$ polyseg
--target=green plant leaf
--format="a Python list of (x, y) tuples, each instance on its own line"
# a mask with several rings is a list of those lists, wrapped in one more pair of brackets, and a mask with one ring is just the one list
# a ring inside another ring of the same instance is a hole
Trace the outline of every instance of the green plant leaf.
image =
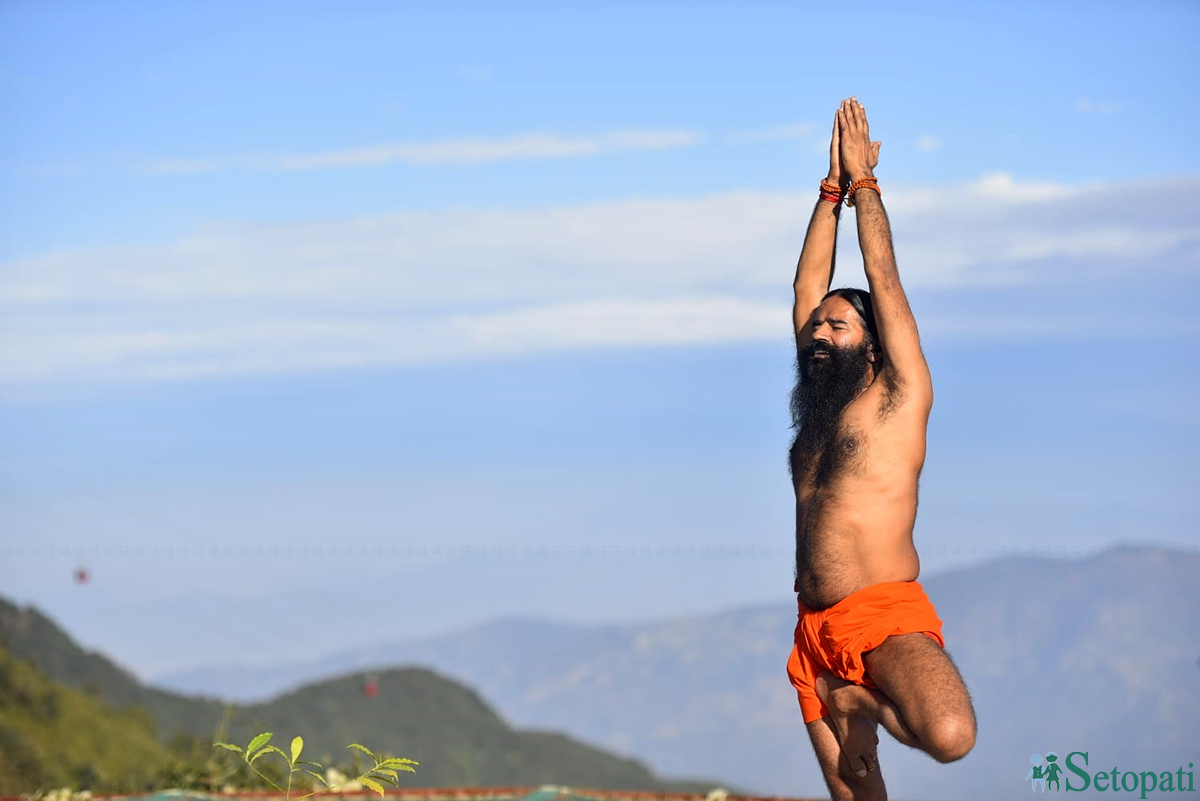
[(299, 760), (294, 764), (299, 765), (306, 765), (318, 768), (324, 770), (323, 766), (318, 763), (303, 760)]
[(307, 770), (303, 770), (304, 773), (306, 773), (315, 778), (327, 787), (329, 786), (325, 779), (321, 776), (317, 774), (312, 771)]
[(269, 732), (264, 732), (254, 737), (250, 742), (246, 748), (246, 753), (251, 754), (269, 742), (273, 736), (273, 734)]
[(352, 748), (357, 749), (363, 752), (369, 756), (374, 760), (375, 756), (371, 751), (364, 746), (360, 744), (356, 743), (353, 743), (347, 746), (347, 748)]
[(384, 788), (376, 782), (365, 776), (363, 776), (358, 779), (363, 785), (376, 792), (382, 797), (385, 793)]
[(264, 754), (271, 752), (277, 753), (286, 760), (287, 756), (284, 752), (275, 746), (268, 745), (249, 758), (248, 762), (252, 763)]
[(303, 740), (301, 736), (296, 736), (291, 743), (291, 757), (290, 761), (293, 765), (301, 753), (303, 746)]
[(398, 781), (398, 775), (395, 770), (383, 768), (376, 768), (369, 772), (374, 777), (381, 777), (395, 785)]
[(399, 767), (403, 765), (419, 765), (420, 763), (414, 760), (405, 758), (389, 758), (379, 762), (376, 767)]
[(213, 743), (213, 747), (221, 748), (226, 750), (233, 751), (239, 753), (243, 753), (242, 749), (239, 746), (227, 743), (217, 742), (219, 743)]

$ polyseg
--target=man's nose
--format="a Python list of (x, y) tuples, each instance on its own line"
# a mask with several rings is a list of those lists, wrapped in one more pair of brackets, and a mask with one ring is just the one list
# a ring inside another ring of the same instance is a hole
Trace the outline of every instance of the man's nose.
[(812, 339), (815, 341), (819, 341), (827, 344), (831, 343), (830, 330), (829, 326), (819, 326), (813, 330)]

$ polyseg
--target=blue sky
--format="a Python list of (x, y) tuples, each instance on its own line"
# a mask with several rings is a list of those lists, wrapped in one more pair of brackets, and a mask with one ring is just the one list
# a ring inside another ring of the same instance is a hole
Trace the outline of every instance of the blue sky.
[[(785, 464), (791, 376), (790, 280), (826, 158), (831, 116), (842, 96), (858, 95), (883, 146), (879, 170), (901, 265), (937, 391), (916, 536), (927, 571), (1020, 551), (1077, 554), (1125, 541), (1196, 547), (1196, 359), (1200, 176), (1193, 142), (1197, 111), (1194, 4), (918, 4), (796, 9), (784, 4), (493, 5), (451, 4), (6, 3), (0, 13), (0, 376), (0, 592), (39, 605), (143, 675), (237, 655), (260, 661), (261, 626), (227, 620), (212, 602), (239, 601), (338, 627), (336, 648), (377, 637), (367, 622), (335, 618), (329, 607), (355, 601), (396, 611), (395, 637), (437, 631), (511, 613), (590, 621), (646, 619), (790, 598), (792, 501)], [(843, 216), (837, 283), (864, 285), (850, 211)], [(268, 646), (280, 659), (312, 648), (285, 637)], [(86, 589), (69, 582), (79, 563), (95, 574)]]

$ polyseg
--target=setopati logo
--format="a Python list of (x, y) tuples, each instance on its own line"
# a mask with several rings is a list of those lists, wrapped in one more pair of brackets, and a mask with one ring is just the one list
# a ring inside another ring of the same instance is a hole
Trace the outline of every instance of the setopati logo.
[(1030, 757), (1031, 766), (1024, 780), (1031, 782), (1031, 790), (1045, 792), (1082, 792), (1088, 790), (1138, 793), (1139, 799), (1147, 799), (1152, 792), (1195, 792), (1192, 761), (1188, 763), (1186, 771), (1181, 767), (1175, 771), (1124, 770), (1114, 766), (1111, 770), (1091, 769), (1089, 752), (1071, 751), (1062, 761), (1056, 752), (1048, 752), (1044, 755), (1034, 754)]

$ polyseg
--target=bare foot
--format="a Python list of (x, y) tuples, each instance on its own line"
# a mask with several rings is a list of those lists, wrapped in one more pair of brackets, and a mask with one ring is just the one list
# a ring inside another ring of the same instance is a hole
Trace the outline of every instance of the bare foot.
[(866, 688), (841, 679), (826, 670), (816, 679), (816, 690), (818, 695), (831, 710), (830, 721), (842, 750), (857, 776), (863, 777), (877, 768), (878, 724), (874, 719), (865, 715), (874, 707), (874, 700)]

